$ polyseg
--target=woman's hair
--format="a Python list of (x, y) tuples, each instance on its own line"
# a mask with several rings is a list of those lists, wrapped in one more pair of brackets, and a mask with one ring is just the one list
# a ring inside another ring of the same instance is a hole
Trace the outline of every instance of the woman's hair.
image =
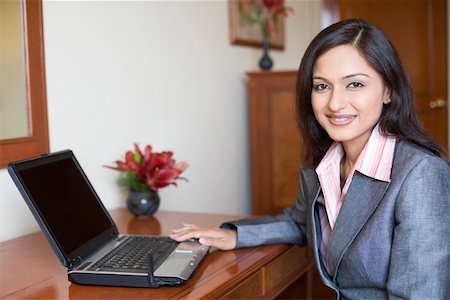
[(394, 135), (401, 139), (409, 141), (427, 149), (433, 154), (444, 157), (444, 153), (440, 146), (434, 142), (430, 136), (425, 133), (418, 120), (414, 107), (414, 97), (411, 84), (406, 71), (399, 58), (395, 49), (384, 33), (378, 28), (364, 20), (350, 19), (333, 24), (322, 31), (315, 37), (305, 52), (300, 65), (297, 81), (297, 99), (296, 97), (298, 123), (305, 147), (304, 165), (316, 166), (321, 160), (333, 141), (317, 121), (313, 112), (311, 101), (311, 94), (313, 86), (313, 68), (318, 58), (327, 51), (337, 46), (344, 45), (351, 45), (356, 48), (369, 64), (382, 78), (390, 94), (391, 102), (383, 107), (379, 121), (381, 134)]

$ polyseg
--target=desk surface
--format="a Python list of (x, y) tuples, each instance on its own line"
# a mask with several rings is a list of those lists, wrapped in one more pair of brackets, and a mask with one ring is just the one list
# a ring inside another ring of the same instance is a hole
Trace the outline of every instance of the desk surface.
[[(252, 277), (262, 278), (261, 268), (290, 250), (293, 246), (283, 245), (274, 245), (228, 251), (215, 251), (210, 253), (186, 283), (176, 287), (161, 287), (157, 289), (90, 286), (84, 286), (70, 283), (67, 278), (66, 270), (59, 262), (42, 233), (38, 232), (0, 243), (0, 298), (29, 299), (110, 299), (125, 298), (129, 299), (138, 298), (189, 298), (193, 299), (204, 298), (220, 298), (230, 294), (238, 286)], [(180, 227), (182, 221), (203, 226), (216, 226), (227, 220), (239, 218), (239, 216), (158, 211), (153, 218), (135, 218), (124, 208), (112, 210), (111, 214), (117, 225), (120, 233), (142, 233), (154, 235), (168, 235), (171, 229)], [(301, 275), (299, 268), (294, 279)], [(308, 268), (306, 264), (298, 267), (302, 269)], [(259, 285), (255, 289), (262, 289)]]

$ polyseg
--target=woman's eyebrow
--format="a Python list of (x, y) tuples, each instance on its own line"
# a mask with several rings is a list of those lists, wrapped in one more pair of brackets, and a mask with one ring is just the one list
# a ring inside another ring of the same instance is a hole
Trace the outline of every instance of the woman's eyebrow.
[(364, 76), (370, 78), (371, 78), (368, 74), (362, 73), (356, 73), (354, 74), (350, 74), (343, 77), (343, 79), (346, 79), (358, 76)]
[[(350, 74), (343, 77), (342, 78), (342, 79), (346, 79), (359, 76), (363, 76), (368, 78), (372, 78), (367, 74), (363, 73), (353, 73), (355, 74)], [(315, 80), (322, 80), (326, 81), (327, 79), (327, 78), (320, 76), (313, 76), (312, 79)]]

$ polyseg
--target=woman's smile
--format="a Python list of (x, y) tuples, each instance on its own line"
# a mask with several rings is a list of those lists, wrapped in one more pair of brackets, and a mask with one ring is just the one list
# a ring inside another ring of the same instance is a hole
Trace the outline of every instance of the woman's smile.
[(329, 120), (330, 123), (335, 126), (344, 126), (348, 125), (353, 122), (353, 121), (356, 117), (356, 115), (343, 114), (339, 115), (333, 114), (326, 114), (326, 116)]

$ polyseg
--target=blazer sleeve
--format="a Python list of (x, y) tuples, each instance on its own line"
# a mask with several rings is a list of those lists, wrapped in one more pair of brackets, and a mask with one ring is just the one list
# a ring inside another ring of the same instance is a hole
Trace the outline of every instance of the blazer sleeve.
[(390, 298), (427, 299), (450, 299), (450, 166), (440, 158), (428, 156), (420, 161), (408, 174), (400, 190), (395, 206), (395, 224), (387, 287)]
[(303, 247), (306, 243), (306, 238), (305, 229), (308, 198), (307, 181), (302, 178), (300, 188), (300, 190), (297, 195), (295, 206), (284, 209), (282, 213), (276, 216), (265, 215), (255, 219), (244, 219), (225, 223), (221, 225), (221, 228), (237, 229), (237, 248), (259, 246), (258, 245), (279, 243), (296, 244)]

